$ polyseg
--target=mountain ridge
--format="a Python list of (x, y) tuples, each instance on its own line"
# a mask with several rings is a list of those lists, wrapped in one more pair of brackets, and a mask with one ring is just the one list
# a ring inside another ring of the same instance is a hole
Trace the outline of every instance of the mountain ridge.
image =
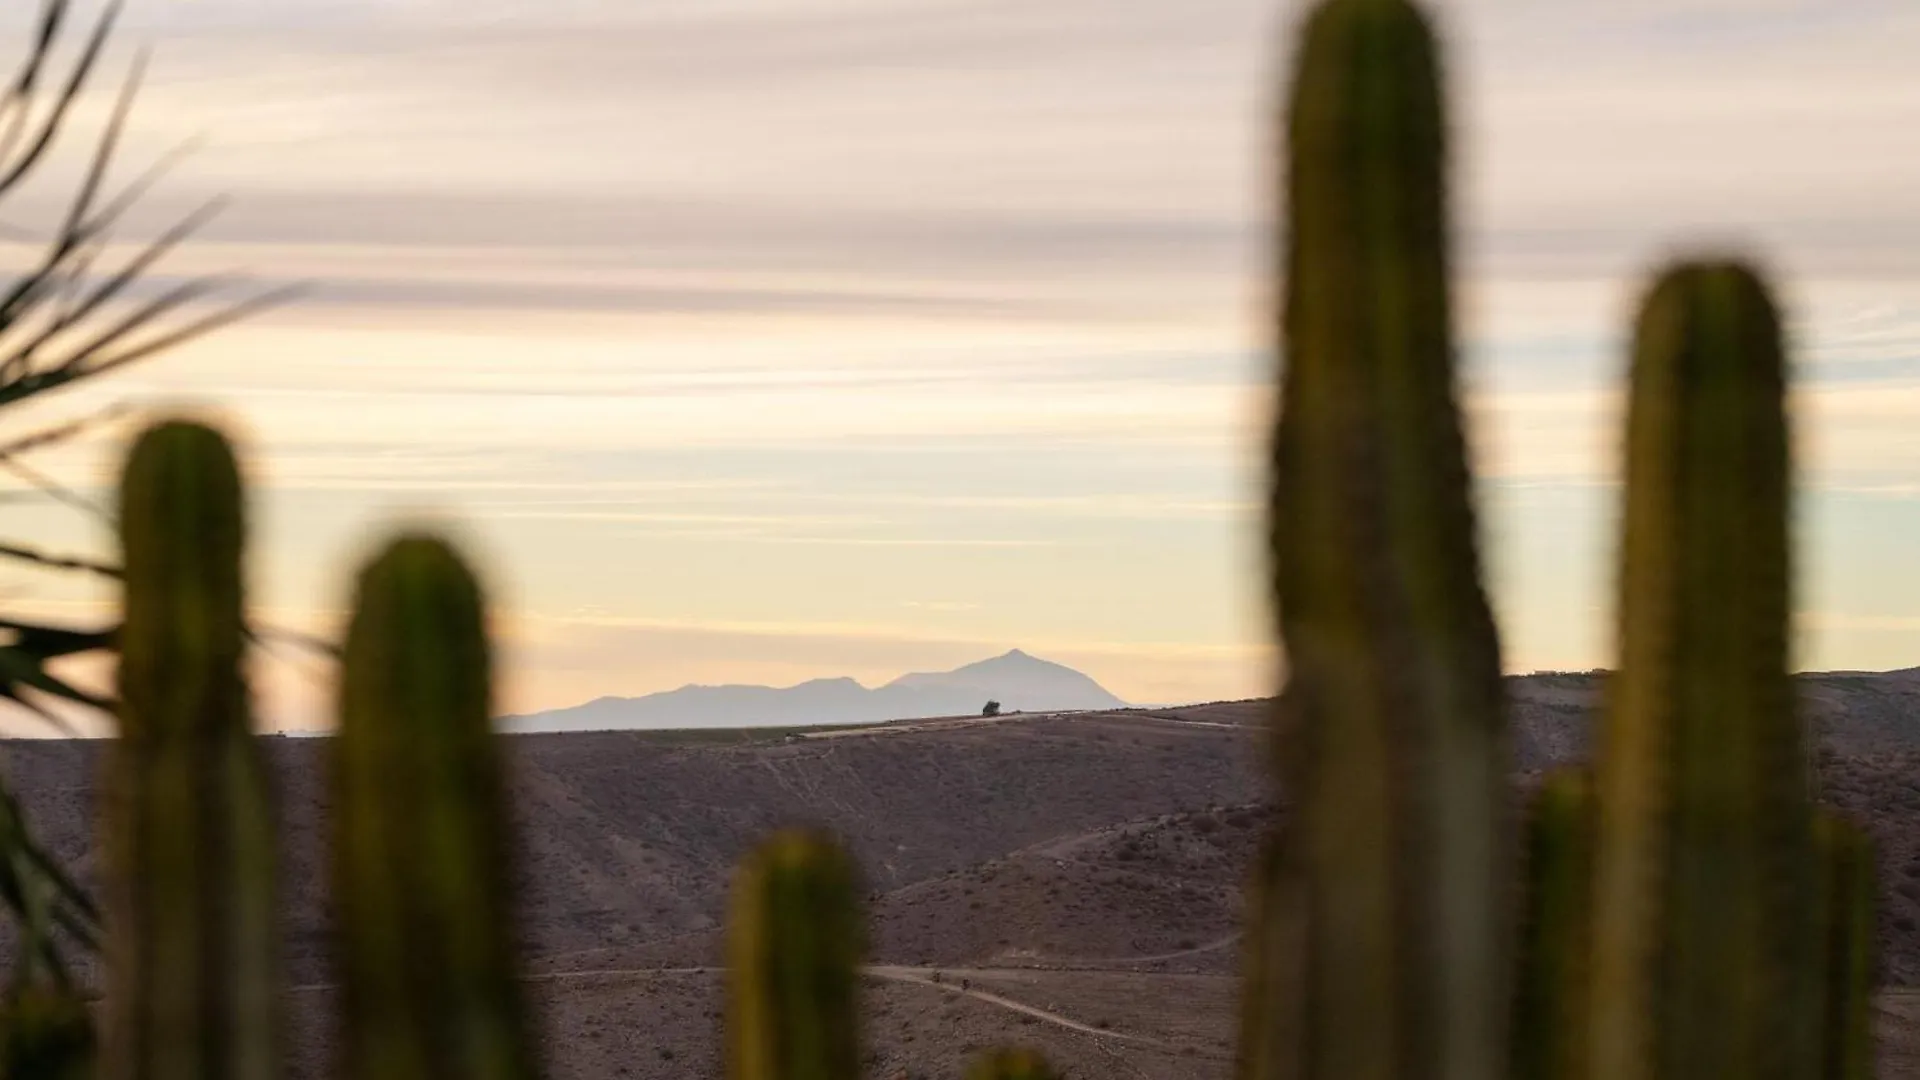
[(1006, 711), (1077, 711), (1125, 708), (1128, 704), (1082, 672), (1017, 649), (944, 672), (909, 672), (872, 688), (849, 676), (813, 678), (785, 687), (744, 684), (688, 684), (676, 689), (633, 697), (609, 695), (560, 709), (500, 717), (499, 730), (510, 733), (804, 726), (978, 714), (989, 700), (998, 702)]

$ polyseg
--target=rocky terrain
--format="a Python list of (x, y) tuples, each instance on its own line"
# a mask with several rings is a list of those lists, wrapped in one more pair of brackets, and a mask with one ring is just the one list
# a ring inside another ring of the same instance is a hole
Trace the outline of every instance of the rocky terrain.
[[(719, 933), (730, 865), (755, 837), (784, 822), (815, 822), (845, 836), (867, 872), (872, 943), (865, 1033), (875, 1080), (955, 1076), (966, 1053), (1006, 1040), (1043, 1047), (1075, 1077), (1222, 1080), (1230, 1074), (1241, 887), (1260, 837), (1280, 813), (1262, 763), (1260, 701), (1183, 708), (915, 722), (865, 728), (531, 735), (512, 739), (527, 969), (555, 1079), (707, 1077), (718, 1074)], [(1811, 675), (1802, 680), (1807, 713), (1820, 736), (1824, 796), (1867, 823), (1882, 858), (1883, 1076), (1913, 1075), (1920, 1062), (1920, 770), (1920, 675)], [(325, 962), (325, 739), (270, 740), (283, 785), (289, 961), (298, 1077), (327, 1075), (327, 1025), (335, 989)], [(36, 826), (60, 855), (91, 878), (95, 743), (9, 742), (5, 766)], [(1584, 755), (1601, 678), (1583, 673), (1514, 678), (1516, 785)]]

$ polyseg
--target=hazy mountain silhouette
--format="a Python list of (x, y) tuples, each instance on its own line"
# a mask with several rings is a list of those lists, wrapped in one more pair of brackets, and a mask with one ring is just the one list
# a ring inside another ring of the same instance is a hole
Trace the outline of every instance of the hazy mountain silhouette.
[(603, 697), (577, 706), (501, 719), (501, 730), (515, 733), (633, 729), (813, 725), (978, 714), (989, 699), (1011, 712), (1114, 709), (1128, 705), (1085, 674), (1017, 650), (946, 672), (908, 674), (874, 689), (849, 678), (816, 679), (785, 688), (746, 685), (692, 686), (633, 698)]

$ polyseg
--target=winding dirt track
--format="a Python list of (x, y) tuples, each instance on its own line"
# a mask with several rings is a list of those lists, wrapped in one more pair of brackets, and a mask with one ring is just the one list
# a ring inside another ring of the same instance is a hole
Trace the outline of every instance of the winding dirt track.
[[(1165, 1049), (1178, 1049), (1172, 1044), (1149, 1037), (1103, 1029), (986, 991), (961, 986), (945, 980), (935, 982), (933, 969), (896, 966), (872, 966), (863, 969), (866, 975), (886, 980), (928, 986), (942, 991), (983, 1001), (1052, 1024), (1099, 1038), (1107, 1038), (1154, 1046)], [(997, 974), (995, 969), (944, 969), (938, 969), (941, 975), (960, 977)]]
[[(1030, 974), (1035, 968), (994, 969), (917, 967), (893, 965), (876, 965), (862, 968), (863, 975), (883, 980), (924, 986), (991, 1004), (1057, 1026), (1101, 1039), (1110, 1039), (1178, 1051), (1177, 1045), (1147, 1036), (1104, 1029), (987, 991), (962, 986), (947, 980), (946, 976), (961, 978), (1002, 974)], [(604, 980), (672, 975), (721, 975), (725, 967), (688, 967), (634, 968), (553, 972), (523, 975), (521, 980), (528, 983)], [(338, 983), (313, 983), (286, 988), (288, 994), (328, 993), (339, 989)]]

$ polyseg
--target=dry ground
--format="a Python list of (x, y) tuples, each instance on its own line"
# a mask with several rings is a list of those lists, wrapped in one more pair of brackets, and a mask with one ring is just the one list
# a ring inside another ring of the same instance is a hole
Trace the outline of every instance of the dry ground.
[[(1242, 884), (1260, 838), (1277, 818), (1259, 731), (1268, 707), (1255, 701), (1163, 710), (902, 723), (852, 731), (629, 733), (525, 736), (512, 740), (527, 979), (553, 1080), (659, 1079), (719, 1076), (720, 925), (729, 868), (753, 838), (780, 824), (811, 821), (844, 835), (867, 873), (872, 944), (865, 1017), (869, 1080), (952, 1078), (967, 1055), (1006, 1041), (1041, 1047), (1073, 1077), (1148, 1080), (1225, 1080), (1230, 1077)], [(1871, 828), (1881, 853), (1881, 1077), (1920, 1076), (1920, 678), (1897, 674), (1810, 676), (1802, 688), (1822, 741), (1825, 796)], [(283, 798), (295, 1077), (328, 1076), (331, 1003), (324, 878), (326, 740), (272, 740)], [(5, 766), (36, 826), (61, 856), (92, 879), (94, 745), (14, 742)], [(1516, 777), (1522, 788), (1544, 769), (1583, 757), (1601, 683), (1594, 675), (1543, 675), (1514, 680)]]

